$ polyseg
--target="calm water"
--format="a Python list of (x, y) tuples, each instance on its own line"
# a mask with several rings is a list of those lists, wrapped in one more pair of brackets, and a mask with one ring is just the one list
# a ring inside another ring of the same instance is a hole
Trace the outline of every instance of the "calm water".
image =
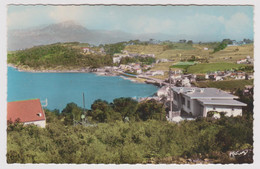
[(94, 74), (90, 73), (38, 73), (20, 72), (15, 69), (11, 67), (8, 67), (8, 89), (7, 98), (8, 102), (13, 101), (30, 99), (34, 98), (38, 98), (42, 100), (48, 99), (48, 109), (59, 109), (60, 111), (65, 107), (67, 103), (73, 102), (82, 107), (83, 107), (82, 98), (82, 93), (85, 92), (85, 97), (86, 107), (90, 108), (91, 105), (95, 100), (100, 99), (112, 102), (114, 98), (125, 97), (145, 97), (153, 95), (157, 90), (158, 88), (152, 85), (144, 84), (134, 83), (129, 80), (126, 80), (120, 77), (112, 77), (98, 76)]

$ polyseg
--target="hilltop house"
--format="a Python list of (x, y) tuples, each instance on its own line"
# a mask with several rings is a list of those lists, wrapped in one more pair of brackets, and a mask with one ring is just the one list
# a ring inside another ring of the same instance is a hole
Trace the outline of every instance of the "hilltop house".
[(39, 99), (33, 99), (31, 100), (26, 100), (20, 101), (8, 102), (7, 109), (7, 120), (13, 122), (14, 122), (19, 119), (19, 122), (21, 122), (25, 124), (34, 124), (40, 127), (45, 128), (46, 123), (46, 119), (45, 114), (42, 108), (41, 103)]
[(174, 87), (172, 88), (173, 94), (173, 112), (169, 112), (169, 120), (170, 120), (177, 115), (180, 115), (180, 112), (183, 111), (193, 116), (194, 117), (207, 117), (207, 114), (209, 111), (224, 112), (226, 116), (241, 116), (242, 114), (242, 107), (247, 105), (246, 104), (233, 99), (238, 99), (238, 97), (221, 90), (214, 88), (208, 88), (186, 87)]
[(246, 57), (246, 58), (238, 60), (237, 63), (238, 64), (252, 64), (254, 60), (252, 60), (254, 59), (249, 56)]

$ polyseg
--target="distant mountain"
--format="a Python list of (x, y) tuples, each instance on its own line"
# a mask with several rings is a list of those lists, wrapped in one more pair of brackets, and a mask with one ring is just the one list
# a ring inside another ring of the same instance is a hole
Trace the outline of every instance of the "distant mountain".
[(158, 40), (173, 40), (177, 41), (183, 37), (176, 37), (170, 36), (166, 34), (132, 34), (120, 31), (93, 30), (90, 30), (77, 23), (73, 21), (67, 21), (62, 23), (47, 25), (49, 26), (33, 28), (21, 30), (8, 30), (8, 49), (9, 51), (22, 49), (29, 48), (34, 46), (50, 44), (60, 42), (73, 42), (75, 41), (84, 43), (88, 43), (96, 45), (110, 43), (114, 43), (118, 42), (138, 39), (141, 40), (148, 40), (152, 38)]

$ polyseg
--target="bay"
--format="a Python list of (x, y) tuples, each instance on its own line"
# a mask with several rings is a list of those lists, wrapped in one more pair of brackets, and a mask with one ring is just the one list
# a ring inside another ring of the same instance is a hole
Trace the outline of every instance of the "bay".
[(78, 106), (83, 107), (82, 94), (84, 91), (85, 97), (86, 108), (90, 108), (93, 102), (98, 99), (107, 100), (105, 101), (112, 102), (114, 98), (125, 97), (136, 97), (136, 98), (152, 96), (158, 89), (156, 86), (148, 84), (136, 83), (118, 76), (111, 77), (107, 76), (99, 76), (95, 74), (91, 73), (41, 73), (21, 72), (16, 69), (12, 67), (8, 67), (7, 102), (13, 101), (24, 100), (38, 98), (42, 101), (46, 99), (48, 100), (48, 104), (47, 108), (51, 110), (55, 109), (59, 109), (60, 111), (65, 107), (67, 103), (73, 102), (77, 104)]

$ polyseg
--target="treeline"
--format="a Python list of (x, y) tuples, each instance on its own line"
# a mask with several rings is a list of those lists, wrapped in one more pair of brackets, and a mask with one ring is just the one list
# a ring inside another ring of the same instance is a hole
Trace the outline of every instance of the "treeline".
[[(166, 114), (164, 105), (154, 100), (151, 100), (143, 102), (138, 102), (131, 98), (118, 98), (114, 99), (112, 103), (107, 103), (109, 102), (100, 99), (95, 101), (91, 106), (91, 110), (86, 110), (85, 114), (88, 121), (95, 123), (114, 122), (118, 120), (125, 121), (145, 121), (149, 119), (162, 120), (166, 120), (165, 118)], [(74, 103), (69, 103), (60, 113), (56, 109), (57, 118), (62, 119), (65, 125), (73, 125), (73, 121), (81, 121), (81, 117), (83, 110), (82, 108), (78, 106)]]
[(14, 52), (9, 54), (7, 59), (8, 63), (11, 63), (20, 66), (26, 65), (32, 68), (34, 68), (45, 67), (45, 68), (61, 66), (66, 67), (93, 67), (110, 66), (113, 64), (112, 57), (107, 55), (93, 55), (95, 54), (86, 55), (82, 54), (79, 48), (74, 48), (72, 43), (71, 45), (58, 43), (56, 44), (47, 45), (41, 46), (37, 46), (32, 48)]

